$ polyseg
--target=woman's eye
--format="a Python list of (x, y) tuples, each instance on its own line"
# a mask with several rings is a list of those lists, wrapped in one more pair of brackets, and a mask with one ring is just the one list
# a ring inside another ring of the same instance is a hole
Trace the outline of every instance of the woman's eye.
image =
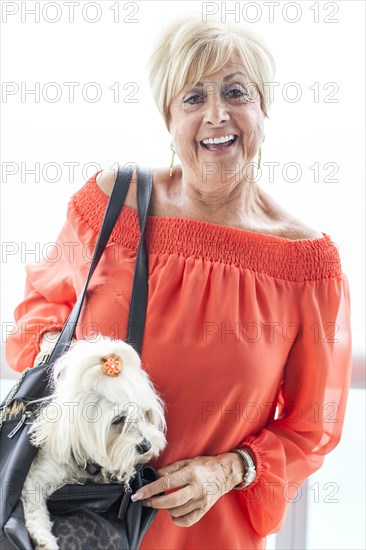
[(242, 88), (238, 87), (236, 87), (231, 89), (226, 92), (229, 97), (233, 99), (240, 99), (248, 97), (248, 95), (247, 91)]
[[(242, 101), (248, 99), (249, 95), (246, 89), (239, 85), (235, 85), (230, 88), (223, 88), (223, 96), (229, 99), (238, 101)], [(183, 100), (183, 104), (190, 105), (194, 105), (205, 101), (204, 95), (197, 93), (193, 93), (185, 99)]]
[(123, 415), (122, 417), (118, 417), (113, 420), (112, 423), (114, 425), (120, 424), (124, 422), (125, 421), (125, 417)]
[(183, 101), (183, 103), (187, 104), (195, 104), (200, 102), (201, 100), (202, 102), (202, 96), (199, 94), (195, 94), (188, 97), (188, 98)]

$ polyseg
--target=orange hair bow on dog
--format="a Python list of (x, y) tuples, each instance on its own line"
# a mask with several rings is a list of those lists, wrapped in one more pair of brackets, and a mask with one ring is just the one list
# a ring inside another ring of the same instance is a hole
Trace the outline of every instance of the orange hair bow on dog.
[(116, 377), (122, 372), (123, 368), (123, 362), (121, 357), (114, 354), (110, 354), (101, 358), (100, 362), (102, 367), (102, 372), (107, 376)]

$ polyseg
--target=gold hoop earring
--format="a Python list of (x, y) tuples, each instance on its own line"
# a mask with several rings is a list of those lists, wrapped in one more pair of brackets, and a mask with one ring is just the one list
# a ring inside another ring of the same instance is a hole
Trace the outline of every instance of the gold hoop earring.
[(170, 148), (172, 152), (172, 154), (170, 166), (170, 171), (169, 173), (171, 178), (173, 174), (174, 157), (175, 155), (175, 150), (172, 142), (170, 145)]
[(261, 146), (259, 147), (258, 156), (258, 170), (260, 169), (261, 159)]

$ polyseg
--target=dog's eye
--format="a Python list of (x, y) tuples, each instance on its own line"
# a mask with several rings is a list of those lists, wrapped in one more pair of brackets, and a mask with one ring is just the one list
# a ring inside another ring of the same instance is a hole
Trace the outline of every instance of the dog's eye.
[(112, 423), (114, 425), (120, 424), (124, 422), (125, 421), (125, 417), (123, 416), (119, 417), (118, 417), (113, 420)]
[(150, 422), (154, 421), (153, 420), (152, 410), (151, 412), (151, 410), (146, 410), (145, 413), (145, 418)]

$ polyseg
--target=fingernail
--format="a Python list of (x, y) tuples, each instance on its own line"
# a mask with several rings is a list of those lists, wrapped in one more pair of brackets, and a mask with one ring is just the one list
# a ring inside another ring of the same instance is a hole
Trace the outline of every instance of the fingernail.
[(151, 504), (149, 500), (144, 500), (141, 504), (143, 505), (141, 506), (151, 507)]
[(143, 494), (141, 492), (137, 492), (131, 496), (131, 500), (134, 502), (142, 499), (143, 498)]

